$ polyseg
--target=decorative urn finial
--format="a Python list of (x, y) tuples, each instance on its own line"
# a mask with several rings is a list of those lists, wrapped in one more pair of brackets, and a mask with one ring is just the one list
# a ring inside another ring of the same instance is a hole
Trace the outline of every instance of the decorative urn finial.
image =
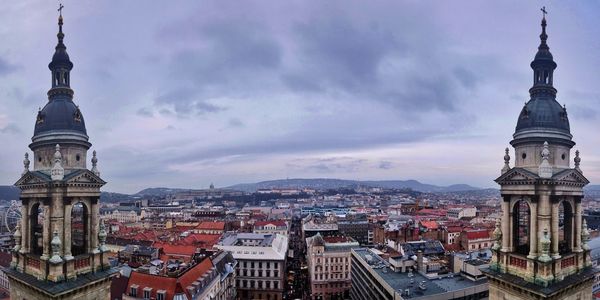
[(510, 170), (510, 164), (509, 166), (510, 159), (509, 150), (508, 146), (505, 150), (504, 161), (504, 166), (501, 171), (501, 174), (503, 174)]
[(590, 250), (590, 246), (589, 248), (588, 242), (590, 239), (590, 235), (587, 224), (587, 222), (584, 217), (583, 219), (582, 228), (581, 238), (582, 244), (582, 248), (585, 250)]
[(98, 163), (97, 154), (95, 150), (93, 152), (93, 156), (91, 161), (92, 163), (92, 168), (91, 170), (95, 175), (99, 177), (100, 175), (100, 173), (97, 167), (97, 161)]
[(104, 220), (101, 220), (100, 223), (98, 237), (98, 239), (100, 243), (99, 248), (100, 252), (106, 252), (107, 250), (105, 244), (107, 236), (106, 227), (104, 223)]
[(538, 259), (539, 261), (544, 262), (548, 262), (552, 260), (550, 256), (549, 255), (549, 250), (551, 242), (550, 238), (548, 235), (548, 230), (546, 227), (543, 232), (543, 235), (540, 237), (539, 242), (541, 246), (541, 254)]
[(29, 158), (29, 154), (26, 152), (24, 156), (23, 165), (24, 163), (24, 170), (22, 174), (23, 175), (24, 175), (29, 172), (30, 162)]
[(552, 176), (552, 167), (549, 162), (550, 152), (547, 140), (543, 145), (543, 148), (541, 152), (542, 161), (539, 167), (538, 171), (538, 175), (542, 178), (551, 178)]
[(501, 247), (502, 232), (501, 229), (501, 218), (497, 218), (496, 220), (495, 229), (493, 233), (493, 235), (495, 242), (493, 247), (491, 248), (494, 250), (499, 250)]
[(52, 254), (53, 254), (51, 258), (50, 257), (50, 262), (56, 264), (60, 263), (64, 260), (60, 257), (60, 251), (62, 243), (58, 235), (58, 231), (54, 230), (53, 234), (53, 238), (51, 242)]
[(575, 153), (574, 164), (575, 162), (575, 170), (580, 171), (578, 172), (583, 173), (581, 169), (580, 170), (580, 165), (581, 159), (579, 155), (580, 154), (579, 150), (576, 150)]
[(59, 144), (58, 143), (55, 147), (56, 151), (54, 155), (54, 164), (51, 170), (51, 179), (54, 180), (63, 180), (64, 178), (64, 169), (62, 166), (62, 157)]

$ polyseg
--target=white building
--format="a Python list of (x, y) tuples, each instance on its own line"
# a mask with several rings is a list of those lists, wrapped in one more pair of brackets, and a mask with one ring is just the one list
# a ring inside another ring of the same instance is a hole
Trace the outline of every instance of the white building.
[(236, 269), (236, 284), (237, 294), (240, 299), (261, 299), (282, 300), (284, 293), (286, 261), (286, 256), (288, 249), (288, 237), (283, 235), (244, 233), (226, 233), (215, 247), (226, 251), (230, 251), (235, 259), (238, 263)]
[(254, 223), (253, 232), (259, 234), (276, 234), (288, 236), (289, 230), (288, 224), (282, 220), (275, 220), (271, 221), (257, 221)]
[(459, 208), (452, 208), (447, 211), (447, 217), (451, 219), (453, 219), (472, 218), (476, 216), (477, 210), (475, 207), (463, 207)]

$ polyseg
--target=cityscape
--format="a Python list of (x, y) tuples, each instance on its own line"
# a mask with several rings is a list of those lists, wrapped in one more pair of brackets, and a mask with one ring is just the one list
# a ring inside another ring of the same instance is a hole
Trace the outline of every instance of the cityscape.
[[(0, 34), (8, 44), (0, 47), (0, 136), (5, 151), (0, 159), (0, 299), (204, 300), (287, 299), (336, 300), (441, 300), (600, 299), (600, 163), (595, 145), (597, 78), (572, 79), (579, 67), (584, 75), (600, 63), (586, 57), (600, 46), (597, 40), (581, 35), (599, 30), (587, 11), (598, 7), (571, 3), (485, 4), (466, 0), (450, 3), (376, 2), (203, 2), (108, 1), (104, 3), (46, 2), (31, 0), (0, 9), (7, 26)], [(459, 98), (481, 96), (496, 94), (478, 104)], [(510, 59), (491, 59), (514, 48)]]

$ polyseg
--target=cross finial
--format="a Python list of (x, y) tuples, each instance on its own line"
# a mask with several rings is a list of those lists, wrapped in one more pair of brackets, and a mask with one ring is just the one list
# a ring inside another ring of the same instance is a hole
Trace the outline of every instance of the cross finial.
[(63, 4), (59, 2), (59, 7), (57, 11), (59, 11), (60, 16), (62, 16), (62, 9), (65, 7), (62, 5)]
[(544, 5), (541, 9), (541, 10), (543, 14), (544, 19), (547, 13), (546, 8), (545, 10), (545, 6)]

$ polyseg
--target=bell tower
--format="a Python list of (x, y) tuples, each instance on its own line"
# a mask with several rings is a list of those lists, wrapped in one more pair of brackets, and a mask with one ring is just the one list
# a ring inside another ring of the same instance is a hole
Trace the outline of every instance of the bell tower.
[(556, 101), (557, 90), (553, 86), (553, 75), (557, 66), (547, 44), (546, 21), (546, 11), (543, 7), (541, 42), (531, 66), (533, 73), (533, 86), (529, 89), (530, 97), (518, 117), (516, 129), (511, 144), (514, 149), (515, 164), (511, 169), (509, 149), (505, 149), (504, 162), (500, 177), (495, 180), (501, 187), (502, 218), (497, 221), (494, 236), (496, 241), (492, 249), (493, 256), (490, 268), (484, 271), (489, 279), (490, 299), (564, 299), (567, 295), (571, 299), (591, 299), (594, 274), (588, 245), (589, 233), (582, 212), (583, 187), (589, 183), (580, 167), (579, 151), (575, 151), (574, 168), (570, 163), (571, 151), (575, 143), (572, 139), (566, 108)]
[(96, 151), (93, 152), (91, 171), (87, 169), (86, 158), (90, 146), (82, 113), (73, 100), (74, 93), (70, 86), (70, 75), (73, 65), (67, 53), (64, 41), (62, 9), (61, 4), (58, 22), (58, 43), (49, 66), (52, 82), (46, 105), (37, 114), (32, 142), (29, 146), (33, 153), (33, 169), (30, 170), (29, 154), (25, 153), (24, 170), (19, 180), (15, 184), (21, 191), (21, 219), (14, 234), (15, 241), (10, 268), (4, 269), (10, 281), (10, 291), (12, 299), (110, 299), (110, 278), (117, 271), (109, 266), (107, 249), (104, 245), (106, 238), (106, 230), (99, 218), (99, 208), (100, 188), (106, 183), (101, 179), (97, 166)]

